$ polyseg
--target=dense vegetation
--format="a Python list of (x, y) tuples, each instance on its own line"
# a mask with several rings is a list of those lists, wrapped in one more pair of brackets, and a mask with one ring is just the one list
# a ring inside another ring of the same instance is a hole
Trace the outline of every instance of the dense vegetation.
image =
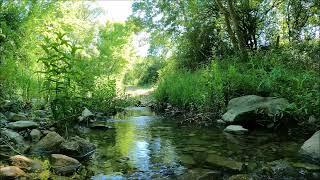
[(1, 57), (0, 72), (0, 85), (1, 101), (8, 99), (23, 102), (22, 104), (31, 103), (37, 108), (37, 104), (46, 105), (48, 101), (55, 119), (63, 122), (67, 119), (72, 120), (85, 107), (108, 112), (114, 112), (116, 107), (125, 102), (118, 95), (122, 93), (121, 84), (124, 75), (123, 70), (131, 59), (135, 58), (131, 43), (134, 31), (134, 26), (130, 24), (108, 22), (104, 25), (98, 25), (97, 17), (102, 12), (99, 8), (91, 6), (87, 3), (79, 1), (72, 2), (38, 1), (24, 0), (26, 1), (0, 1), (0, 31), (1, 35), (0, 44)]
[[(1, 100), (12, 99), (35, 104), (43, 101), (48, 102), (56, 120), (68, 119), (85, 107), (113, 112), (123, 102), (123, 84), (138, 85), (156, 85), (155, 99), (160, 104), (168, 103), (180, 108), (197, 112), (214, 112), (216, 117), (220, 116), (229, 100), (242, 95), (253, 94), (264, 96), (286, 97), (293, 105), (287, 110), (293, 113), (295, 118), (302, 120), (312, 115), (319, 117), (320, 96), (319, 91), (319, 2), (311, 0), (225, 1), (199, 1), (195, 0), (181, 1), (133, 1), (133, 13), (126, 23), (114, 23), (108, 22), (104, 25), (98, 26), (97, 19), (102, 10), (82, 1), (67, 2), (39, 1), (23, 0), (25, 1), (0, 1), (1, 10), (0, 19), (1, 26), (0, 33), (1, 60), (0, 69), (0, 88)], [(132, 44), (135, 32), (147, 32), (149, 48), (147, 57), (138, 56)]]
[(320, 99), (319, 85), (320, 81), (319, 70), (319, 50), (320, 45), (319, 34), (319, 1), (305, 0), (243, 1), (204, 1), (190, 0), (188, 1), (138, 1), (133, 4), (134, 14), (131, 19), (150, 33), (150, 45), (149, 54), (164, 59), (165, 67), (159, 71), (160, 75), (158, 87), (155, 93), (156, 100), (161, 103), (167, 103), (190, 111), (203, 112), (214, 112), (216, 117), (219, 117), (230, 99), (244, 95), (253, 94), (264, 96), (286, 97), (293, 105), (287, 110), (294, 114), (294, 119), (305, 120), (312, 115), (319, 117)]

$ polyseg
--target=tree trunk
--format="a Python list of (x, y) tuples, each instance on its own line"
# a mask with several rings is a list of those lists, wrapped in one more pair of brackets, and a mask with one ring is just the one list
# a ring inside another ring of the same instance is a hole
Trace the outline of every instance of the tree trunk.
[(222, 5), (221, 0), (215, 0), (215, 1), (217, 4), (220, 10), (223, 14), (224, 15), (225, 23), (227, 29), (227, 33), (228, 33), (231, 40), (233, 46), (236, 50), (240, 50), (239, 44), (234, 32), (231, 26), (230, 19), (230, 15), (225, 7)]
[(233, 5), (233, 0), (229, 0), (227, 1), (228, 5), (228, 10), (230, 14), (230, 16), (232, 20), (233, 26), (235, 30), (235, 34), (237, 35), (238, 43), (239, 48), (243, 57), (241, 58), (245, 58), (247, 57), (246, 46), (245, 37), (244, 39), (243, 33), (240, 26), (240, 20), (235, 10), (234, 3)]

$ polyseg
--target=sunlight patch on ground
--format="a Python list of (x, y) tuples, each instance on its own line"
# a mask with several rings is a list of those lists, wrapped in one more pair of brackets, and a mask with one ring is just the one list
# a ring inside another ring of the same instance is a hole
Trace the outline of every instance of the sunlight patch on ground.
[(154, 87), (148, 88), (141, 88), (133, 86), (128, 86), (126, 89), (126, 93), (130, 96), (134, 97), (143, 96), (147, 96), (151, 94), (154, 90)]

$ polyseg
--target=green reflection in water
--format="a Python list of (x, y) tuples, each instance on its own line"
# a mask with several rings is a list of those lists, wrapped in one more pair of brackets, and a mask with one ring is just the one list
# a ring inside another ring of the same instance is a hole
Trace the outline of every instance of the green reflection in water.
[(245, 136), (237, 136), (225, 133), (220, 129), (212, 127), (208, 128), (187, 127), (183, 127), (177, 125), (174, 120), (159, 118), (146, 108), (128, 108), (126, 111), (115, 116), (113, 121), (108, 122), (108, 125), (113, 126), (115, 130), (100, 131), (102, 130), (95, 130), (88, 134), (91, 140), (95, 142), (98, 146), (95, 161), (95, 170), (96, 174), (103, 174), (97, 179), (115, 179), (111, 177), (120, 177), (146, 179), (162, 177), (174, 178), (189, 176), (184, 174), (190, 171), (204, 172), (209, 169), (221, 171), (211, 164), (216, 160), (212, 158), (231, 160), (237, 162), (246, 163), (252, 171), (260, 166), (261, 164), (279, 159), (295, 159), (296, 153), (302, 142), (300, 139), (281, 139), (275, 134), (263, 132), (253, 132)]

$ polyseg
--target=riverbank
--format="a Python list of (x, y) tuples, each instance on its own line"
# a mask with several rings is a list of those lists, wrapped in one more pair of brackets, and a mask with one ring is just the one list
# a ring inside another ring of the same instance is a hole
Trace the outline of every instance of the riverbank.
[[(2, 124), (1, 132), (8, 131), (15, 132), (16, 140), (23, 140), (26, 149), (23, 153), (9, 149), (19, 143), (5, 144), (1, 146), (1, 168), (11, 167), (10, 171), (15, 171), (15, 176), (24, 176), (34, 179), (58, 178), (89, 179), (119, 178), (117, 179), (136, 178), (151, 179), (155, 178), (196, 179), (205, 179), (209, 178), (222, 179), (250, 178), (259, 179), (275, 178), (281, 179), (285, 178), (316, 179), (320, 176), (320, 167), (300, 154), (301, 148), (304, 143), (310, 136), (293, 134), (279, 133), (275, 131), (256, 129), (243, 133), (228, 132), (224, 130), (227, 125), (213, 123), (207, 126), (194, 126), (194, 124), (178, 123), (185, 122), (185, 117), (173, 112), (174, 117), (158, 115), (147, 107), (129, 107), (113, 116), (108, 116), (85, 109), (81, 115), (81, 119), (85, 122), (72, 128), (68, 128), (68, 134), (58, 134), (55, 130), (55, 125), (46, 124), (44, 120), (37, 122), (38, 126), (34, 125), (20, 129), (10, 129), (14, 126), (8, 124), (31, 118), (36, 119), (41, 117), (46, 119), (48, 111), (35, 111), (28, 114), (17, 113), (2, 117), (7, 118), (7, 123)], [(148, 106), (152, 100), (149, 89), (135, 97), (145, 99), (140, 101), (139, 106), (144, 106), (146, 101)], [(137, 92), (143, 92), (136, 88), (130, 88)], [(40, 137), (36, 135), (37, 128), (40, 132)], [(19, 167), (24, 173), (12, 167)], [(3, 152), (5, 145), (10, 145)], [(8, 172), (7, 168), (0, 173)], [(21, 153), (23, 157), (17, 156)]]

